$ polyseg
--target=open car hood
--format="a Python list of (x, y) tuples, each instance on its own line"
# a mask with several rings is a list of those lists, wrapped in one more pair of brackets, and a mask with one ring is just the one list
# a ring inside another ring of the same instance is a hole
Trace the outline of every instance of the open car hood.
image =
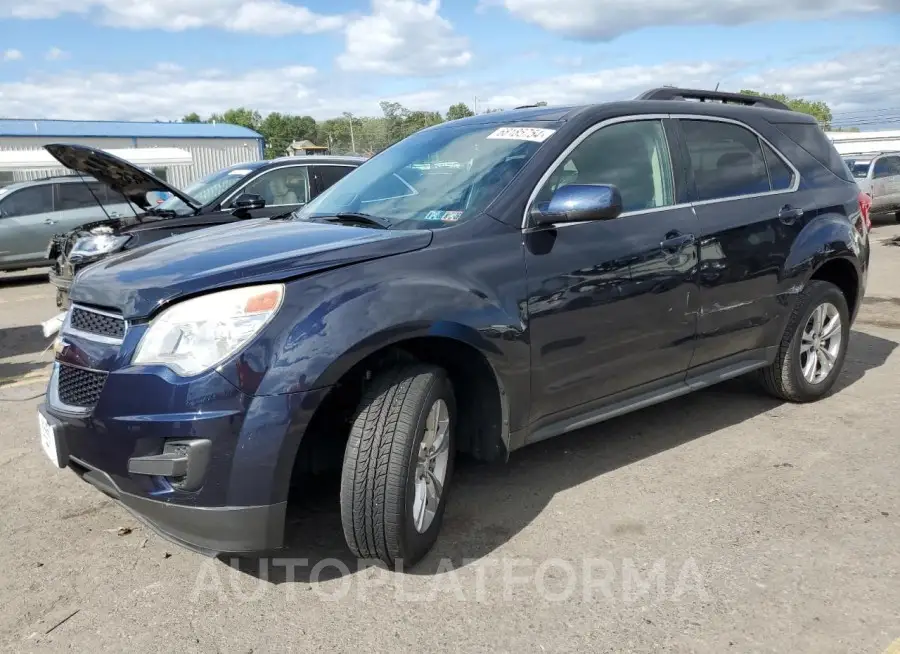
[(146, 196), (150, 192), (171, 193), (196, 210), (201, 207), (201, 203), (161, 180), (150, 173), (122, 159), (102, 150), (82, 145), (70, 144), (48, 144), (43, 147), (65, 167), (96, 179), (124, 196), (130, 202), (144, 210), (149, 209), (152, 205)]

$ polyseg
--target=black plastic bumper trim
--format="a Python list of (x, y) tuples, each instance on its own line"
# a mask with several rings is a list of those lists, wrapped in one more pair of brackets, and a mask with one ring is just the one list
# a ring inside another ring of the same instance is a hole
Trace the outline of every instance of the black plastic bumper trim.
[(161, 536), (183, 547), (208, 556), (223, 554), (245, 554), (280, 549), (283, 545), (287, 502), (256, 506), (199, 507), (171, 503), (142, 497), (121, 491), (109, 475), (76, 459), (72, 460), (86, 471), (81, 478), (120, 503), (146, 525)]

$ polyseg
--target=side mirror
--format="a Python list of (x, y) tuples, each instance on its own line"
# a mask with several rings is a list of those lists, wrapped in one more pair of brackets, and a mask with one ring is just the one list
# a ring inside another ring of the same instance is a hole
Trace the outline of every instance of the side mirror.
[(599, 184), (595, 185), (581, 184), (569, 184), (556, 190), (549, 202), (532, 206), (531, 217), (537, 225), (547, 225), (559, 223), (615, 219), (623, 212), (622, 199), (619, 190), (613, 185)]
[(266, 206), (266, 202), (262, 196), (254, 194), (243, 193), (236, 198), (232, 204), (233, 209), (243, 211), (261, 209)]

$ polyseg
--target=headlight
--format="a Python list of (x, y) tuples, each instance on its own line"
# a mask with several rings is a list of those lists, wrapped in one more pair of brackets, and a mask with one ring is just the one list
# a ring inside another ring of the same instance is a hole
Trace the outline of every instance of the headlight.
[(78, 239), (69, 254), (70, 258), (88, 258), (113, 252), (130, 239), (130, 236), (118, 236), (110, 234), (95, 234)]
[(246, 287), (216, 292), (181, 302), (165, 310), (151, 322), (138, 347), (132, 360), (133, 364), (164, 364), (179, 375), (191, 376), (213, 368), (247, 344), (275, 315), (282, 303), (285, 288), (281, 283)]

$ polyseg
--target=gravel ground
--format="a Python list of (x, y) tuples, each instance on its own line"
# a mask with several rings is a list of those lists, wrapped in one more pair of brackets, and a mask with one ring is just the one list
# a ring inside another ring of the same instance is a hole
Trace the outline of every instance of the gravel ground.
[(0, 274), (0, 571), (0, 646), (11, 651), (271, 652), (320, 651), (613, 652), (635, 651), (883, 653), (900, 637), (900, 397), (896, 386), (900, 373), (900, 248), (881, 242), (900, 234), (900, 225), (877, 228), (868, 296), (853, 335), (844, 372), (835, 394), (812, 406), (778, 404), (740, 380), (522, 450), (504, 466), (460, 465), (443, 535), (434, 552), (415, 570), (399, 574), (356, 563), (343, 547), (334, 480), (327, 480), (291, 511), (291, 547), (280, 560), (222, 562), (201, 557), (164, 542), (71, 473), (52, 469), (37, 445), (35, 399), (15, 400), (43, 392), (50, 353), (37, 325), (56, 312), (45, 276)]

